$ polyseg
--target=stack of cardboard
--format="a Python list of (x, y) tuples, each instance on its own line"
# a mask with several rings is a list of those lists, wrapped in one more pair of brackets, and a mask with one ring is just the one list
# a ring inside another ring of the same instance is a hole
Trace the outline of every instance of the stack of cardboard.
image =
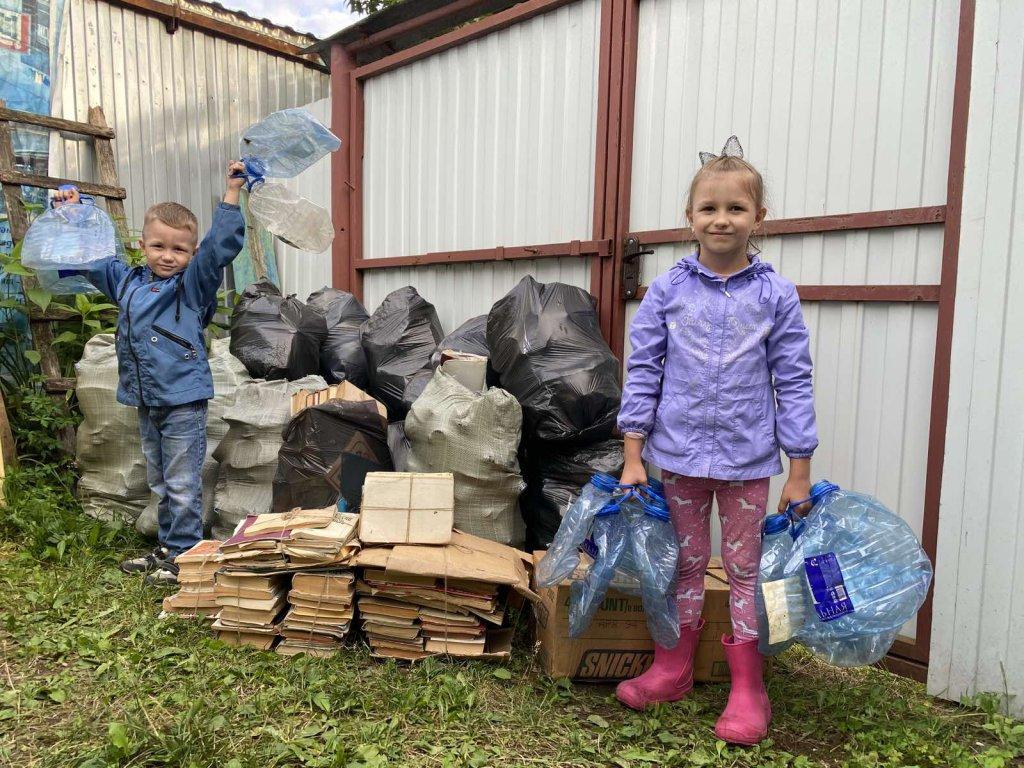
[(336, 654), (349, 632), (354, 616), (355, 575), (350, 571), (323, 573), (295, 573), (287, 599), (290, 608), (281, 625), (280, 632), (284, 639), (277, 647), (277, 653), (288, 655), (301, 653), (326, 657)]
[(222, 570), (216, 573), (215, 586), (216, 601), (221, 610), (213, 627), (219, 639), (232, 645), (249, 645), (264, 649), (271, 649), (279, 634), (279, 623), (282, 611), (286, 605), (289, 576), (285, 574), (273, 574), (267, 575), (245, 570)]
[(387, 417), (387, 411), (384, 405), (348, 381), (344, 381), (337, 385), (333, 385), (325, 389), (312, 392), (303, 389), (291, 395), (291, 416), (293, 417), (306, 408), (311, 407), (334, 400), (342, 400), (354, 402), (371, 401), (375, 403), (378, 411), (382, 416)]
[(179, 568), (178, 581), (181, 587), (178, 593), (164, 598), (162, 605), (163, 611), (188, 618), (200, 617), (213, 619), (220, 609), (216, 601), (214, 575), (219, 566), (216, 559), (221, 542), (217, 540), (202, 540), (187, 551), (177, 556), (175, 562)]
[(537, 599), (530, 589), (525, 554), (507, 546), (453, 530), (448, 545), (401, 544), (387, 547), (367, 547), (356, 556), (354, 563), (363, 568), (362, 579), (357, 585), (358, 604), (373, 655), (413, 660), (440, 653), (489, 659), (504, 659), (510, 656), (512, 629), (505, 626), (508, 608), (521, 606), (524, 598)]
[(232, 537), (221, 545), (218, 562), (225, 566), (267, 571), (295, 570), (345, 564), (360, 547), (355, 535), (358, 514), (339, 512), (334, 506), (322, 509), (310, 510), (297, 509), (281, 514), (250, 515), (240, 525)]

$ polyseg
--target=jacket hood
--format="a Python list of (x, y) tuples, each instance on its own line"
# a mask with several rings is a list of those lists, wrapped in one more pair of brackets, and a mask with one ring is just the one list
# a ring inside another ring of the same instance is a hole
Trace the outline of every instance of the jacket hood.
[[(677, 284), (687, 277), (692, 276), (702, 276), (711, 280), (720, 281), (724, 279), (699, 262), (697, 254), (693, 253), (680, 260), (671, 269), (673, 284)], [(732, 279), (743, 276), (750, 276), (763, 275), (774, 272), (773, 267), (769, 263), (762, 261), (759, 255), (748, 253), (749, 265), (728, 278)]]

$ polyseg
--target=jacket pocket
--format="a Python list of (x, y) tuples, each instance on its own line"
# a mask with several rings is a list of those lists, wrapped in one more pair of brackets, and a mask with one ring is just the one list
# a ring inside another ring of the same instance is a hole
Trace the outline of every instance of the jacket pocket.
[(755, 374), (737, 374), (722, 382), (721, 400), (723, 407), (719, 414), (720, 425), (728, 431), (732, 450), (742, 464), (777, 450), (774, 423), (774, 404), (771, 383), (767, 375)]
[[(152, 327), (153, 331), (166, 339), (181, 348), (182, 354), (184, 360), (194, 360), (199, 358), (195, 345), (182, 337), (154, 324)], [(151, 340), (155, 344), (158, 340), (154, 336)]]

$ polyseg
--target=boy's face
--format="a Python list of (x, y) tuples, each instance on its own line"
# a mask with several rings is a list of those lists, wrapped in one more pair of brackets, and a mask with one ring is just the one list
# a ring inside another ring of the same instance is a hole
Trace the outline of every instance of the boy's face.
[(188, 228), (176, 228), (156, 219), (145, 225), (142, 238), (142, 246), (148, 266), (154, 274), (161, 278), (167, 278), (185, 269), (198, 248), (195, 235)]

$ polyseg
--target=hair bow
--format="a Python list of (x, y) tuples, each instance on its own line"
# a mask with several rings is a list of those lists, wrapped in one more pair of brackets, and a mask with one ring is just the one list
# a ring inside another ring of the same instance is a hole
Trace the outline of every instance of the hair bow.
[(742, 159), (743, 157), (743, 150), (736, 135), (729, 137), (720, 155), (716, 155), (710, 152), (699, 152), (699, 156), (702, 166), (708, 162), (722, 156), (736, 157)]

